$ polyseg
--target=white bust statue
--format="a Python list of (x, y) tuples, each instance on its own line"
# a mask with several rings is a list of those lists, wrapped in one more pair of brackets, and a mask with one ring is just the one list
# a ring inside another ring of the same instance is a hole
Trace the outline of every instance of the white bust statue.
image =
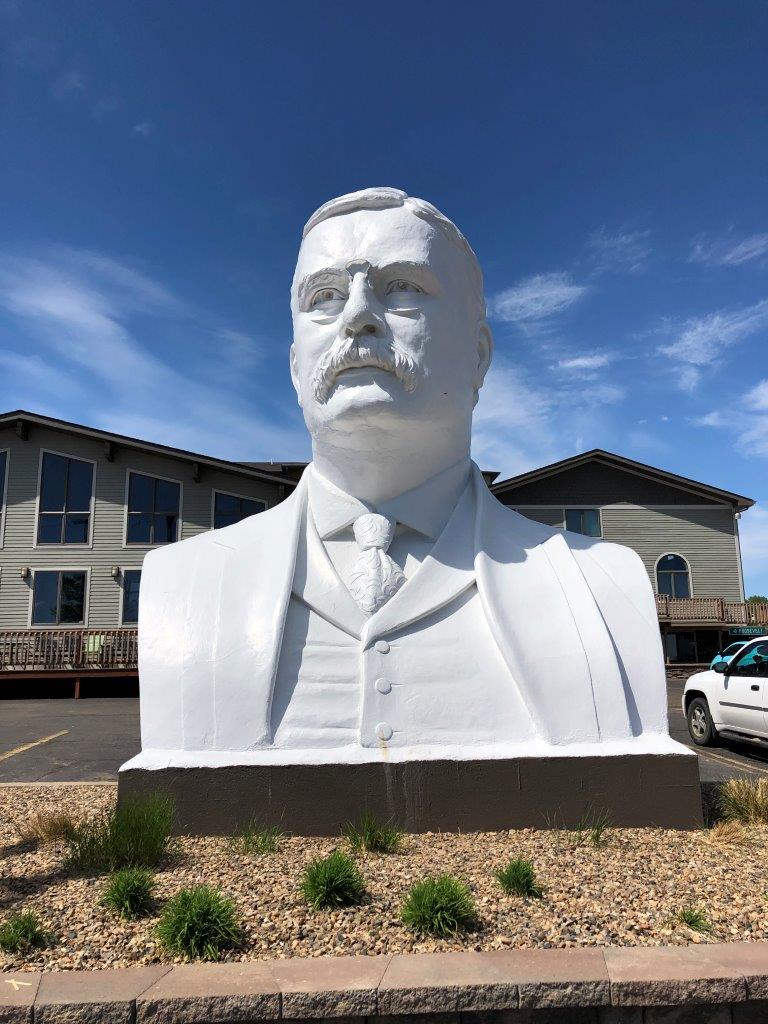
[(470, 458), (471, 417), (493, 354), (480, 267), (464, 235), (433, 206), (393, 188), (373, 188), (332, 200), (316, 211), (305, 228), (291, 293), (294, 339), (290, 354), (292, 378), (312, 441), (313, 459), (294, 492), (284, 503), (235, 525), (151, 552), (144, 562), (139, 613), (142, 753), (130, 766), (396, 761), (443, 758), (496, 758), (529, 754), (680, 751), (667, 735), (664, 667), (653, 593), (641, 559), (629, 549), (540, 525), (496, 502)]

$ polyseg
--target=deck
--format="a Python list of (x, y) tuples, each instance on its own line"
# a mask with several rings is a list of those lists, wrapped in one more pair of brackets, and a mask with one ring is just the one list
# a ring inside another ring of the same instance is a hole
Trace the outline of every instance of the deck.
[(137, 628), (103, 629), (71, 629), (55, 628), (0, 631), (0, 678), (7, 678), (21, 674), (29, 674), (40, 678), (71, 674), (98, 675), (137, 674), (138, 658)]
[(680, 599), (657, 595), (656, 600), (658, 619), (664, 625), (687, 626), (691, 628), (708, 626), (724, 629), (734, 626), (765, 626), (768, 634), (768, 602), (731, 602), (721, 598), (692, 598)]

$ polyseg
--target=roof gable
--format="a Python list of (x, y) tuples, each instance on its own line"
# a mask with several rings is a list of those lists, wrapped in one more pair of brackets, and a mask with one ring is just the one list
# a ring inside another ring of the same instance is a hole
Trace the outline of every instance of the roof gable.
[(495, 495), (505, 503), (517, 505), (556, 504), (609, 504), (623, 501), (639, 504), (727, 504), (738, 510), (748, 509), (755, 502), (750, 498), (686, 478), (600, 449), (596, 449), (497, 483), (492, 488)]
[(107, 431), (22, 410), (0, 413), (0, 428), (11, 428), (15, 426), (18, 431), (24, 430), (26, 425), (36, 425), (77, 435), (103, 441), (107, 444), (113, 444), (173, 457), (190, 463), (211, 466), (231, 472), (291, 487), (295, 486), (295, 481), (289, 477), (279, 475), (279, 470), (269, 472), (245, 463), (216, 458), (205, 454), (191, 452), (165, 445)]

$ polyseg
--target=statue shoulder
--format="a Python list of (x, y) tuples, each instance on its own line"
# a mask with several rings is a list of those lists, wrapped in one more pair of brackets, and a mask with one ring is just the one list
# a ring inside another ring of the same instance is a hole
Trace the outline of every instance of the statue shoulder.
[(144, 570), (177, 571), (206, 562), (217, 561), (231, 551), (236, 551), (246, 545), (251, 545), (269, 537), (272, 529), (279, 520), (280, 513), (284, 511), (284, 505), (278, 505), (226, 527), (208, 530), (178, 542), (150, 550), (144, 560)]
[(571, 550), (593, 591), (601, 592), (606, 581), (618, 588), (655, 627), (657, 620), (655, 596), (647, 570), (640, 556), (632, 549), (624, 545), (565, 532), (565, 536)]
[(585, 556), (597, 563), (613, 576), (638, 576), (648, 584), (649, 580), (641, 558), (632, 548), (616, 543), (588, 537), (568, 531), (562, 531), (568, 545), (579, 560), (583, 560)]

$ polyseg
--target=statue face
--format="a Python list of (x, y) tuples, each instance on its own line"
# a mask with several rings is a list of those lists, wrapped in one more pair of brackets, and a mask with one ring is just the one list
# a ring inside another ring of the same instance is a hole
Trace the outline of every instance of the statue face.
[(384, 448), (388, 434), (417, 425), (432, 429), (465, 420), (468, 429), (476, 396), (490, 358), (490, 331), (479, 321), (464, 254), (440, 230), (403, 207), (379, 210), (362, 210), (329, 218), (311, 229), (301, 247), (292, 290), (294, 341), (291, 352), (292, 376), (308, 428), (314, 437), (360, 432), (370, 427), (377, 432)]

